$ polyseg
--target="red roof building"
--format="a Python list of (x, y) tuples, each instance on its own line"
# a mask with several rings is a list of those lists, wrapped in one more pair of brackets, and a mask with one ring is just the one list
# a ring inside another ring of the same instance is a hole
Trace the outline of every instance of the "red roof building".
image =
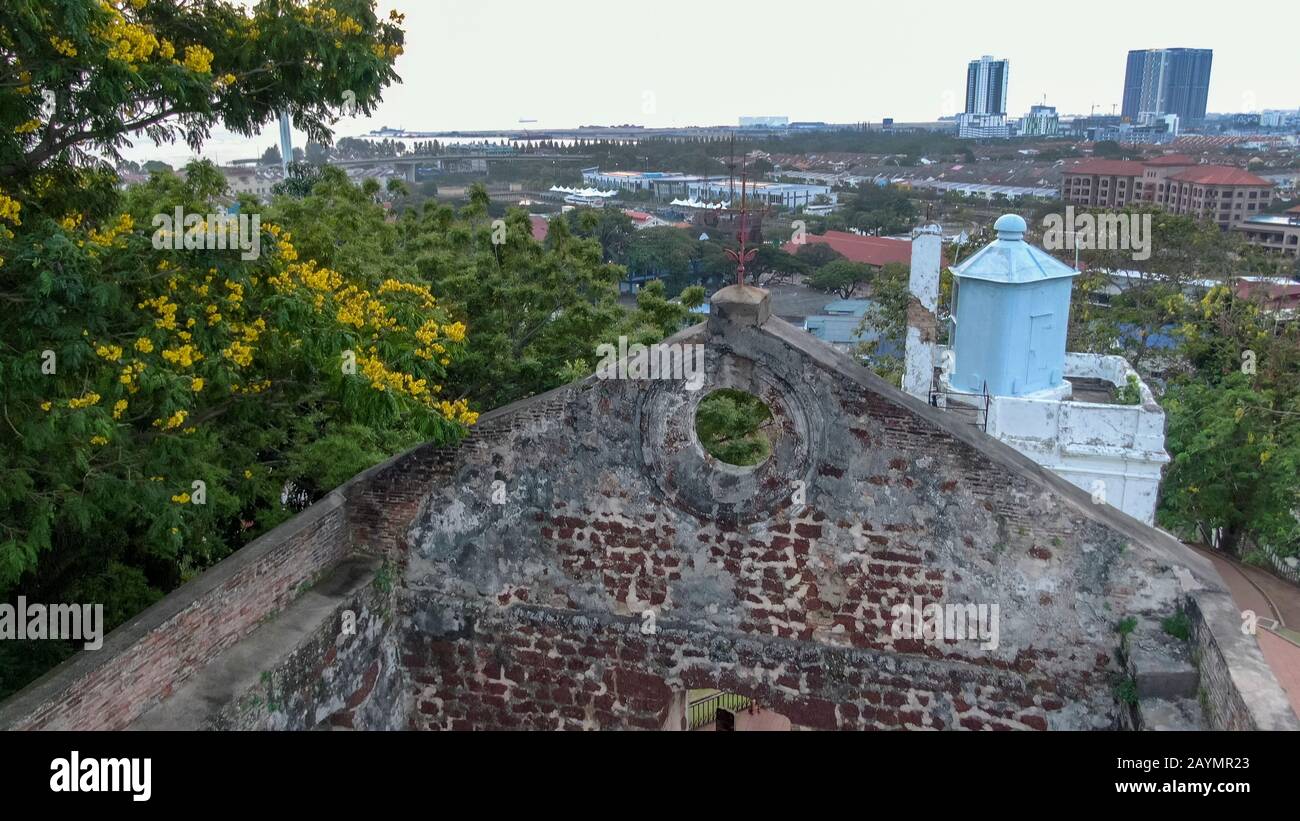
[(1096, 158), (1094, 159), (1086, 159), (1067, 167), (1064, 171), (1065, 174), (1075, 174), (1120, 177), (1138, 177), (1142, 175), (1145, 169), (1144, 164), (1136, 161), (1114, 160)]
[[(805, 238), (806, 243), (826, 244), (851, 261), (881, 267), (891, 262), (899, 262), (905, 265), (910, 264), (911, 252), (911, 242), (907, 240), (862, 236), (846, 232), (828, 231), (822, 235), (807, 234)], [(792, 254), (798, 251), (800, 244), (788, 241), (782, 248)]]
[(1235, 284), (1236, 297), (1244, 299), (1262, 299), (1267, 308), (1276, 311), (1295, 311), (1300, 308), (1300, 283), (1272, 281), (1264, 281), (1240, 279)]
[(1272, 200), (1272, 183), (1242, 169), (1228, 166), (1200, 165), (1192, 156), (1175, 154), (1158, 157), (1144, 162), (1097, 159), (1089, 159), (1066, 167), (1062, 173), (1061, 198), (1067, 204), (1088, 207), (1119, 208), (1136, 203), (1148, 203), (1160, 206), (1171, 213), (1190, 215), (1215, 222), (1224, 228), (1234, 228), (1264, 210)]
[(1158, 167), (1185, 167), (1198, 165), (1198, 161), (1194, 158), (1188, 155), (1182, 154), (1175, 154), (1171, 155), (1165, 155), (1148, 160), (1143, 163), (1145, 166)]

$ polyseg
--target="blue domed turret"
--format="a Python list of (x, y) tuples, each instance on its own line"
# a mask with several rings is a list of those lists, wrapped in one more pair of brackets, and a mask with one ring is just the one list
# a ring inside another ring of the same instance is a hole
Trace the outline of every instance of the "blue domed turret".
[(1006, 214), (994, 224), (999, 238), (951, 270), (955, 277), (952, 346), (956, 365), (950, 380), (955, 389), (979, 394), (986, 388), (991, 395), (1016, 396), (1066, 387), (1063, 373), (1072, 279), (1078, 272), (1043, 251), (1025, 242), (1026, 221), (1016, 214)]

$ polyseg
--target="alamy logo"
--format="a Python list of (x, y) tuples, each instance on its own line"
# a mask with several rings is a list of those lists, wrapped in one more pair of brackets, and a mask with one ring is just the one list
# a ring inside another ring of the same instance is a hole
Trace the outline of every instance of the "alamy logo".
[(655, 343), (648, 346), (640, 343), (629, 344), (626, 336), (620, 336), (617, 347), (609, 342), (597, 346), (596, 353), (601, 359), (596, 371), (598, 379), (663, 380), (685, 380), (687, 391), (698, 391), (704, 384), (704, 348), (703, 344)]
[(16, 605), (5, 603), (0, 605), (0, 640), (62, 640), (83, 642), (83, 650), (97, 650), (102, 646), (103, 632), (103, 604), (28, 604), (24, 596), (19, 596)]
[(1150, 214), (1092, 213), (1076, 214), (1074, 206), (1067, 206), (1064, 214), (1049, 214), (1043, 218), (1044, 235), (1043, 244), (1046, 249), (1054, 251), (1079, 250), (1132, 250), (1134, 261), (1143, 261), (1151, 258), (1152, 219)]
[(915, 596), (912, 604), (902, 603), (891, 608), (892, 623), (891, 634), (894, 639), (917, 639), (930, 643), (941, 643), (947, 641), (981, 641), (980, 648), (984, 650), (996, 650), (999, 645), (999, 632), (1000, 608), (998, 604), (924, 604), (920, 596)]
[(260, 215), (218, 213), (205, 215), (194, 213), (186, 214), (179, 205), (172, 214), (159, 213), (152, 218), (152, 226), (156, 229), (152, 237), (153, 248), (160, 250), (240, 250), (242, 260), (256, 260), (260, 255), (261, 236), (260, 229)]
[(148, 801), (151, 796), (151, 759), (125, 758), (81, 759), (78, 751), (73, 750), (68, 758), (55, 758), (49, 767), (53, 773), (50, 779), (51, 792), (124, 792), (133, 794), (132, 800), (138, 802)]

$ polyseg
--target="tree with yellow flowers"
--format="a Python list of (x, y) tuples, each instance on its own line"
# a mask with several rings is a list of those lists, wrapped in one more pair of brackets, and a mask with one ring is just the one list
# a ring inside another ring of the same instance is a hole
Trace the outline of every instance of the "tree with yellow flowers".
[[(337, 477), (321, 467), (324, 442), (334, 442), (328, 464), (346, 472), (423, 439), (451, 439), (475, 420), (467, 404), (440, 396), (445, 370), (464, 351), (466, 327), (419, 281), (335, 269), (296, 252), (292, 227), (269, 218), (262, 226), (266, 254), (246, 262), (235, 252), (158, 250), (152, 246), (150, 220), (165, 204), (211, 215), (229, 204), (220, 175), (209, 167), (123, 198), (111, 163), (127, 139), (182, 140), (197, 148), (216, 125), (250, 136), (287, 110), (296, 127), (323, 141), (345, 100), (368, 113), (391, 82), (403, 41), (400, 15), (379, 18), (370, 0), (264, 0), (251, 7), (219, 0), (199, 4), (169, 0), (11, 0), (0, 6), (0, 453), (0, 595), (105, 603), (110, 626), (130, 616), (164, 592), (293, 512), (283, 501), (288, 487), (304, 502)], [(0, 648), (0, 695), (69, 651), (60, 643), (6, 644)]]
[[(687, 305), (665, 301), (661, 289), (647, 288), (636, 312), (617, 305), (621, 268), (604, 262), (598, 241), (569, 235), (558, 221), (545, 248), (534, 240), (526, 213), (510, 211), (506, 243), (497, 243), (481, 188), (460, 211), (433, 202), (394, 218), (375, 202), (376, 185), (355, 185), (332, 167), (267, 202), (231, 194), (218, 168), (201, 161), (120, 192), (109, 159), (128, 136), (184, 139), (196, 147), (216, 124), (251, 135), (286, 108), (299, 128), (323, 143), (346, 90), (367, 113), (390, 82), (401, 46), (400, 15), (378, 19), (371, 0), (263, 0), (250, 8), (218, 0), (197, 4), (172, 0), (13, 0), (0, 9), (0, 461), (0, 595), (42, 601), (102, 602), (111, 628), (365, 468), (421, 442), (453, 442), (477, 422), (479, 411), (550, 388), (587, 371), (596, 346), (626, 333), (647, 342), (679, 328)], [(156, 218), (177, 210), (202, 217), (198, 231), (230, 211), (259, 218), (260, 255), (248, 260), (237, 250), (155, 243)], [(0, 696), (25, 683), (74, 649), (56, 642), (0, 643)]]

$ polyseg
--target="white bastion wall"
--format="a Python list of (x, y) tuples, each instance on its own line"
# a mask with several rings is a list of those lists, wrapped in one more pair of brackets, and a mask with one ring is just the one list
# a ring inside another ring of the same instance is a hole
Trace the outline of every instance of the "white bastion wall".
[[(1164, 449), (1164, 414), (1147, 386), (1138, 379), (1141, 402), (1135, 405), (1105, 404), (1064, 399), (1050, 391), (1019, 397), (991, 396), (987, 417), (987, 432), (1091, 494), (1096, 502), (1109, 504), (1149, 525), (1153, 525), (1163, 468), (1171, 459)], [(1102, 379), (1119, 388), (1127, 384), (1129, 374), (1137, 375), (1123, 357), (1066, 353), (1065, 377)]]

